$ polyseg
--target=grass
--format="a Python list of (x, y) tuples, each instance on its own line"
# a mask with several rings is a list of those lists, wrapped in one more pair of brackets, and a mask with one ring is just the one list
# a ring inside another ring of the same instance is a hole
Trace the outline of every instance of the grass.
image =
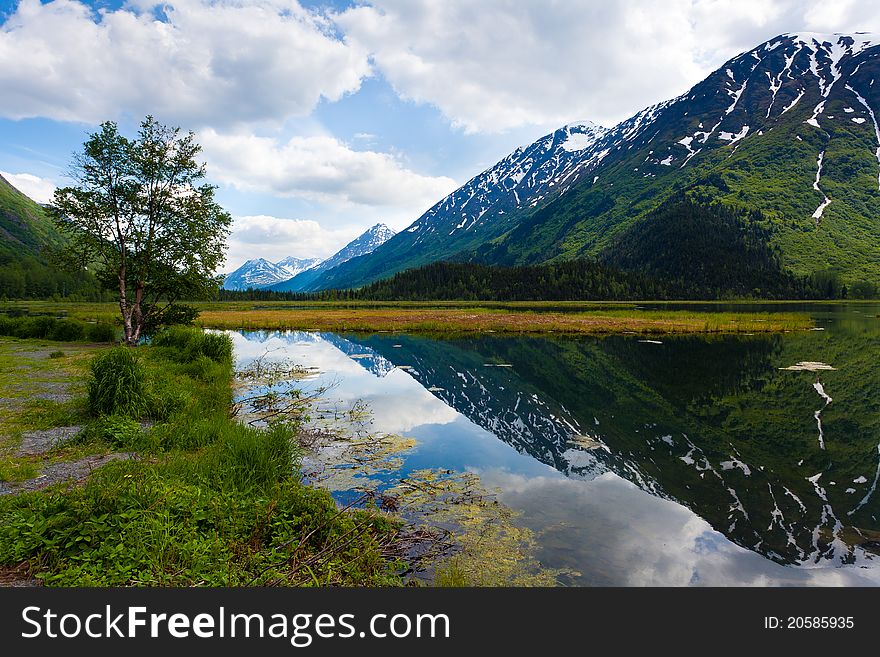
[(674, 311), (651, 311), (610, 309), (597, 312), (542, 312), (516, 311), (488, 308), (343, 308), (328, 307), (293, 310), (210, 310), (202, 312), (198, 321), (205, 327), (221, 329), (316, 330), (333, 331), (450, 332), (489, 332), (527, 334), (535, 333), (602, 334), (630, 332), (645, 334), (774, 332), (806, 329), (812, 326), (811, 320), (804, 315), (792, 313), (729, 313)]
[[(232, 329), (445, 332), (473, 332), (488, 331), (523, 334), (547, 333), (602, 334), (633, 332), (646, 334), (774, 332), (807, 329), (813, 324), (805, 314), (784, 312), (717, 312), (700, 309), (663, 309), (670, 303), (646, 302), (659, 309), (647, 310), (632, 302), (345, 302), (205, 302), (193, 304), (201, 313), (198, 323), (207, 328)], [(101, 323), (115, 320), (119, 310), (115, 304), (32, 302), (7, 302), (0, 310), (34, 313), (66, 314), (77, 319)], [(712, 302), (674, 302), (675, 306), (705, 304), (711, 308)]]
[[(0, 337), (0, 482), (13, 482), (31, 478), (37, 475), (42, 461), (53, 462), (67, 458), (71, 455), (59, 450), (43, 456), (22, 456), (15, 453), (24, 432), (81, 424), (89, 419), (84, 399), (75, 397), (83, 394), (91, 356), (97, 351), (95, 347), (78, 344), (50, 344), (43, 341)], [(41, 394), (54, 395), (75, 395), (74, 399), (63, 401), (39, 398)]]
[[(123, 348), (101, 350), (92, 362), (90, 387), (111, 391), (90, 408), (84, 398), (74, 401), (87, 424), (70, 450), (124, 450), (137, 453), (134, 459), (109, 463), (75, 486), (60, 484), (43, 491), (0, 497), (0, 568), (13, 569), (50, 585), (95, 586), (160, 585), (164, 586), (327, 585), (389, 586), (402, 584), (397, 561), (387, 553), (398, 532), (398, 522), (374, 510), (339, 510), (330, 494), (301, 484), (297, 473), (296, 426), (284, 423), (258, 430), (229, 418), (232, 373), (230, 340), (193, 329), (174, 330), (133, 354)], [(44, 424), (60, 420), (45, 415)]]

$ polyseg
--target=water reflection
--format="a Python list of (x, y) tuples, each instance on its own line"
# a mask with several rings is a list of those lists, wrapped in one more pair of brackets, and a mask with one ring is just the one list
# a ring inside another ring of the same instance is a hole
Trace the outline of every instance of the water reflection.
[[(822, 331), (783, 335), (713, 338), (664, 338), (658, 344), (624, 336), (601, 339), (483, 337), (447, 340), (384, 334), (367, 336), (297, 333), (236, 335), (236, 352), (241, 362), (271, 351), (323, 372), (306, 386), (338, 383), (331, 394), (343, 404), (363, 398), (373, 409), (377, 430), (412, 435), (420, 445), (405, 461), (405, 470), (438, 467), (477, 471), (488, 485), (500, 487), (505, 502), (523, 512), (523, 521), (540, 534), (541, 558), (548, 566), (580, 570), (579, 584), (831, 584), (880, 582), (879, 494), (875, 494), (880, 468), (880, 379), (875, 364), (880, 335), (871, 306), (822, 310)], [(834, 370), (794, 371), (780, 369), (802, 361), (827, 362)]]

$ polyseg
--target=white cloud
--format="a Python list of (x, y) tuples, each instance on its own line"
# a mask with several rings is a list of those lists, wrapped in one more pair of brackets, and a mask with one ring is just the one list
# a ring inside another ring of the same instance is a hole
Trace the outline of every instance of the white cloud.
[(40, 203), (47, 203), (51, 202), (56, 185), (50, 180), (28, 173), (12, 173), (4, 171), (0, 171), (0, 175), (16, 188), (31, 199)]
[(412, 220), (457, 186), (451, 178), (424, 176), (405, 168), (398, 159), (388, 154), (365, 150), (353, 150), (335, 138), (327, 136), (294, 137), (284, 143), (274, 138), (243, 134), (224, 135), (208, 129), (199, 134), (212, 178), (245, 191), (266, 192), (281, 196), (298, 197), (323, 202), (404, 209)]
[[(370, 68), (364, 52), (340, 39), (327, 20), (302, 8), (296, 0), (174, 0), (166, 6), (149, 0), (114, 10), (96, 12), (76, 0), (56, 0), (43, 4), (38, 0), (22, 0), (15, 11), (0, 28), (0, 116), (15, 119), (39, 116), (58, 120), (94, 123), (128, 113), (138, 118), (149, 113), (164, 121), (196, 126), (262, 121), (282, 122), (287, 117), (308, 115), (323, 97), (332, 101), (357, 90)], [(166, 21), (157, 20), (154, 11), (163, 11)]]
[(225, 268), (225, 273), (232, 272), (247, 260), (261, 257), (273, 262), (292, 256), (301, 258), (328, 257), (363, 232), (362, 228), (352, 226), (336, 229), (323, 228), (317, 221), (297, 219), (288, 219), (263, 215), (238, 217), (234, 219)]
[(497, 132), (523, 125), (557, 126), (572, 120), (587, 118), (610, 126), (646, 106), (682, 93), (726, 60), (778, 34), (806, 29), (825, 32), (868, 30), (880, 26), (880, 5), (868, 0), (833, 3), (822, 0), (644, 0), (640, 2), (551, 1), (465, 0), (374, 0), (367, 6), (359, 6), (334, 16), (349, 42), (370, 51), (376, 66), (402, 97), (437, 106), (452, 123), (472, 132)]

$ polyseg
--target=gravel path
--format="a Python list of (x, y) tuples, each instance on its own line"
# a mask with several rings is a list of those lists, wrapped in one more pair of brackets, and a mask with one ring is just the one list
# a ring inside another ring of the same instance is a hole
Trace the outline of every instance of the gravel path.
[(113, 461), (122, 460), (128, 460), (136, 457), (135, 453), (125, 452), (102, 455), (90, 455), (74, 461), (54, 463), (45, 467), (39, 476), (32, 479), (16, 482), (0, 482), (0, 495), (16, 494), (39, 490), (63, 482), (77, 483), (83, 481), (89, 477), (93, 470)]

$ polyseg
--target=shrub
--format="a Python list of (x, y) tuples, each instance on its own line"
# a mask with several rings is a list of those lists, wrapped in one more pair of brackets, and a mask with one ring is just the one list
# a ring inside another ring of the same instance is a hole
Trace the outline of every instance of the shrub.
[(205, 333), (200, 328), (186, 327), (171, 327), (162, 331), (154, 337), (153, 344), (158, 346), (171, 348), (177, 350), (174, 358), (180, 362), (192, 362), (203, 356), (209, 358), (215, 362), (231, 366), (233, 349), (231, 340), (227, 335), (216, 333)]
[(54, 359), (63, 358), (66, 354), (62, 351), (54, 351), (49, 354), (49, 358)]
[(148, 400), (145, 387), (145, 372), (135, 353), (129, 348), (119, 346), (95, 357), (90, 364), (92, 377), (88, 385), (88, 400), (89, 410), (95, 415), (122, 415), (132, 417), (141, 417), (148, 409)]
[(16, 319), (5, 315), (0, 315), (0, 335), (5, 335), (10, 336), (14, 335), (14, 328), (17, 324)]
[(13, 326), (13, 336), (24, 338), (46, 338), (56, 325), (58, 320), (54, 318), (46, 316), (36, 316), (32, 317), (23, 317), (18, 319), (14, 328)]
[(0, 335), (12, 336), (21, 338), (42, 339), (70, 342), (78, 341), (101, 342), (113, 342), (116, 337), (116, 330), (111, 324), (92, 324), (74, 319), (58, 319), (48, 316), (27, 316), (13, 317), (0, 315)]
[(86, 328), (83, 322), (70, 319), (64, 319), (56, 322), (46, 337), (51, 340), (70, 342), (84, 340), (86, 333)]
[(113, 342), (116, 338), (116, 330), (114, 326), (104, 323), (100, 323), (96, 324), (89, 324), (86, 330), (86, 339), (90, 342)]

